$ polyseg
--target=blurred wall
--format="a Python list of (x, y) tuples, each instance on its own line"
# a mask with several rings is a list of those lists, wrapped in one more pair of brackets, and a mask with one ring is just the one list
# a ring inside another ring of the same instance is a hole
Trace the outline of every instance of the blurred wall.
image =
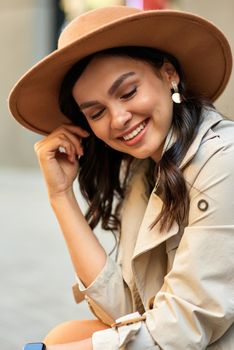
[[(211, 21), (219, 27), (225, 34), (228, 39), (232, 49), (234, 55), (234, 0), (226, 0), (222, 1), (218, 0), (174, 0), (173, 2), (175, 6), (174, 7), (182, 10), (195, 13), (204, 17)], [(223, 113), (230, 118), (234, 120), (234, 100), (233, 96), (234, 86), (234, 72), (232, 72), (232, 75), (227, 87), (227, 88), (221, 97), (217, 100), (215, 104), (218, 109)]]
[(51, 49), (53, 22), (53, 0), (0, 0), (0, 40), (1, 44), (0, 67), (0, 162), (0, 166), (33, 166), (37, 163), (33, 148), (33, 144), (39, 139), (37, 135), (22, 128), (15, 121), (9, 114), (7, 107), (7, 96), (12, 86), (23, 73), (41, 58), (47, 54)]

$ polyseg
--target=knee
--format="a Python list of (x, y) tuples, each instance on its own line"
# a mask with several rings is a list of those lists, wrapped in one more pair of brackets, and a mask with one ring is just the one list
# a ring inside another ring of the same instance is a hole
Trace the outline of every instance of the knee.
[(73, 321), (68, 321), (58, 325), (49, 332), (44, 339), (44, 343), (47, 345), (51, 345), (68, 343), (90, 338), (95, 331), (102, 330), (109, 327), (104, 324), (98, 320), (71, 320)]

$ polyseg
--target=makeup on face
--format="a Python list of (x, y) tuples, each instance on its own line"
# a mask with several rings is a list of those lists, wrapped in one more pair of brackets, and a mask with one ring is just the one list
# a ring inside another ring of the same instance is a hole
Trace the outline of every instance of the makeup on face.
[(75, 99), (79, 105), (95, 135), (111, 147), (119, 151), (130, 154), (137, 158), (148, 158), (146, 157), (158, 158), (171, 125), (172, 115), (171, 85), (166, 70), (155, 72), (155, 68), (144, 62), (126, 57), (114, 56), (102, 56), (91, 61), (73, 88), (73, 94)]

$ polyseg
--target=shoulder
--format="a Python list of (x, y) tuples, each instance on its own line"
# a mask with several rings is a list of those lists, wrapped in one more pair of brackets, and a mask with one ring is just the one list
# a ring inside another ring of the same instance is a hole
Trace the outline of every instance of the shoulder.
[(221, 145), (222, 143), (223, 149), (227, 149), (231, 151), (233, 151), (234, 147), (234, 121), (230, 120), (224, 119), (221, 124), (216, 126), (216, 127), (213, 131), (219, 138)]
[[(198, 145), (196, 151), (188, 164), (184, 170), (184, 175), (190, 183), (194, 183), (194, 182), (201, 172), (214, 172), (218, 173), (228, 167), (230, 171), (234, 172), (234, 122), (230, 120), (222, 118), (216, 113), (217, 118), (216, 124), (213, 116), (211, 116), (211, 120), (213, 117), (213, 124), (212, 121), (210, 127), (207, 127), (204, 133), (204, 124), (200, 127), (197, 138), (200, 140)], [(204, 122), (209, 126), (209, 120)], [(210, 118), (209, 114), (205, 117)]]
[(218, 123), (214, 125), (208, 130), (201, 143), (195, 158), (202, 160), (203, 159), (206, 163), (210, 159), (214, 157), (218, 162), (221, 156), (225, 156), (226, 161), (233, 159), (234, 151), (234, 122), (226, 119), (221, 119)]
[(189, 186), (190, 204), (189, 223), (199, 225), (233, 225), (233, 221), (234, 201), (230, 200), (234, 195), (234, 161), (234, 122), (223, 119), (209, 128), (203, 138), (194, 157), (191, 161), (186, 170), (186, 180)]
[(223, 118), (223, 119), (209, 129), (202, 142), (205, 146), (208, 146), (210, 142), (209, 141), (214, 139), (214, 142), (211, 143), (219, 149), (224, 149), (228, 148), (229, 149), (233, 149), (234, 145), (234, 121), (226, 119)]
[(225, 155), (225, 159), (227, 160), (232, 158), (234, 153), (234, 122), (226, 119), (222, 119), (221, 121), (210, 128), (204, 136), (196, 154), (194, 160), (196, 161), (200, 161), (201, 163), (205, 162), (205, 164), (213, 157), (218, 161), (221, 155)]

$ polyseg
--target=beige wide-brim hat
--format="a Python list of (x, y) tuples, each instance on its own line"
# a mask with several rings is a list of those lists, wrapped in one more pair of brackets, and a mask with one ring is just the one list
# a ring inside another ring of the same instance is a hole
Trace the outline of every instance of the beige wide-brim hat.
[(223, 91), (231, 74), (232, 60), (231, 50), (228, 42), (223, 33), (209, 21), (193, 14), (171, 10), (161, 10), (145, 11), (124, 6), (115, 6), (106, 8), (100, 8), (86, 13), (76, 18), (65, 28), (60, 37), (57, 49), (34, 66), (19, 80), (10, 93), (9, 106), (11, 112), (17, 121), (25, 127), (40, 134), (47, 134), (63, 123), (70, 122), (59, 109), (58, 98), (61, 84), (68, 70), (78, 61), (88, 55), (110, 47), (125, 46), (144, 46), (153, 47), (174, 55), (179, 62), (184, 73), (188, 88), (196, 94), (205, 96), (214, 101)]

